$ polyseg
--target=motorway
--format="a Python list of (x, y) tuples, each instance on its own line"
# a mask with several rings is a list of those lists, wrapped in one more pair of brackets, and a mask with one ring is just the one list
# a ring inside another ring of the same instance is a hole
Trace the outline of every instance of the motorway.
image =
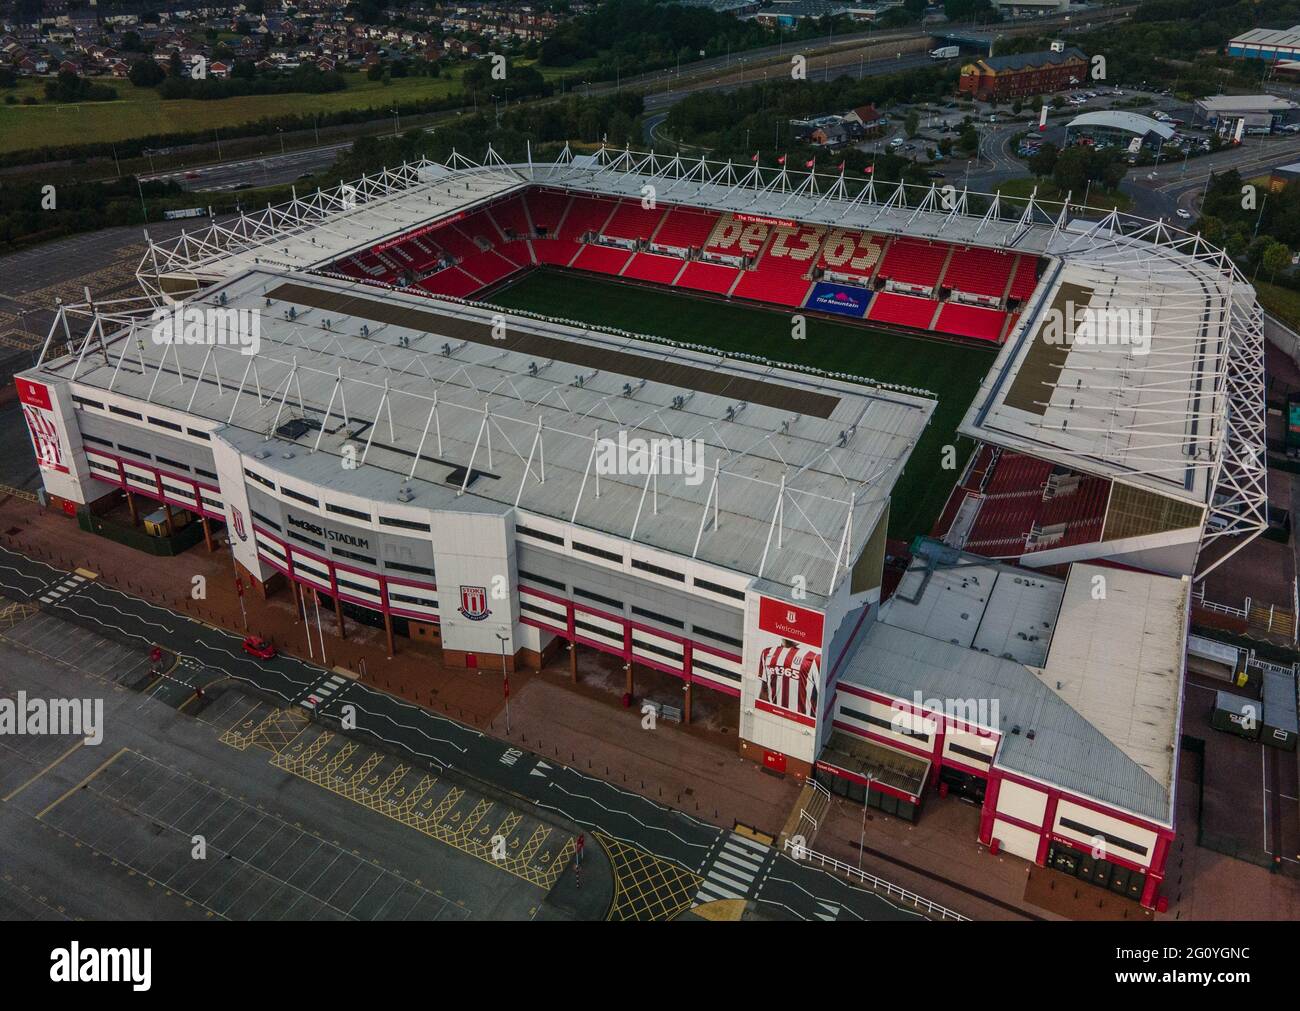
[[(41, 609), (39, 617), (54, 616), (122, 647), (144, 651), (155, 643), (176, 657), (176, 666), (153, 693), (159, 702), (178, 705), (202, 686), (214, 693), (228, 683), (263, 704), (259, 717), (278, 726), (310, 715), (313, 739), (326, 735), (380, 748), (403, 762), (403, 775), (412, 775), (412, 765), (428, 777), (453, 782), (460, 791), (496, 800), (517, 812), (596, 834), (613, 861), (620, 895), (645, 895), (673, 914), (712, 899), (741, 898), (751, 901), (758, 915), (778, 919), (898, 920), (919, 918), (919, 914), (735, 832), (723, 830), (563, 764), (496, 740), (474, 729), (288, 655), (260, 661), (241, 652), (239, 636), (157, 606), (116, 589), (0, 547), (0, 591), (12, 601)], [(355, 720), (353, 730), (341, 731), (344, 714)], [(665, 887), (675, 892), (671, 902), (662, 898)], [(305, 728), (294, 723), (295, 735)]]

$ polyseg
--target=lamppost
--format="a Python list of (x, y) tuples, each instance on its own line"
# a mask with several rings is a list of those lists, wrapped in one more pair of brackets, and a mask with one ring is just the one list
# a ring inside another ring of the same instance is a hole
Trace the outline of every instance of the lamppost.
[(506, 733), (510, 734), (510, 696), (506, 654), (506, 644), (509, 640), (509, 636), (497, 631), (495, 634), (501, 644), (501, 653), (503, 680), (503, 691), (505, 702)]

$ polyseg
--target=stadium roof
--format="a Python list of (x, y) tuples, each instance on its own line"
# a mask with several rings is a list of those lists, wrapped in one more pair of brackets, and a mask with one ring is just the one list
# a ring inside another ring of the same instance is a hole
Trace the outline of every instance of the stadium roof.
[[(1092, 210), (1093, 219), (1075, 217), (1076, 205), (976, 194), (937, 185), (915, 186), (773, 165), (771, 155), (740, 164), (605, 148), (576, 157), (567, 149), (554, 163), (506, 163), (490, 149), (480, 164), (454, 153), (445, 166), (424, 160), (209, 226), (166, 243), (150, 243), (138, 275), (149, 295), (235, 275), (251, 266), (321, 271), (341, 257), (532, 185), (640, 201), (650, 186), (658, 202), (837, 227), (1034, 253), (1050, 263), (1037, 292), (1021, 311), (966, 423), (966, 434), (1103, 476), (1124, 479), (1211, 506), (1215, 523), (1202, 542), (1244, 534), (1233, 551), (1265, 529), (1263, 351), (1261, 314), (1252, 289), (1223, 251), (1165, 222)], [(1141, 357), (1111, 347), (1088, 357), (1073, 351), (1064, 363), (1034, 347), (1046, 312), (1058, 294), (1082, 289), (1097, 308), (1152, 307), (1155, 333), (1150, 355)], [(380, 291), (396, 290), (378, 282), (364, 282)], [(1013, 386), (1019, 393), (1010, 405), (1004, 399)]]
[[(848, 682), (910, 700), (917, 691), (925, 698), (995, 701), (1001, 742), (995, 760), (998, 766), (1066, 788), (1160, 822), (1170, 824), (1190, 583), (1180, 579), (1075, 563), (1064, 581), (998, 565), (926, 540), (908, 574), (914, 591), (910, 600), (902, 590), (889, 600), (847, 663), (842, 677)], [(1046, 663), (1000, 655), (990, 639), (947, 638), (962, 613), (997, 627), (1002, 639), (1011, 628), (1033, 629), (1045, 646), (1021, 643), (1021, 649), (1046, 650)], [(1105, 595), (1094, 598), (1094, 578), (1105, 578)], [(929, 620), (918, 624), (914, 618), (923, 611)]]
[[(589, 330), (310, 275), (289, 275), (263, 268), (212, 287), (188, 305), (262, 310), (261, 349), (248, 357), (235, 346), (160, 345), (128, 327), (108, 331), (106, 356), (89, 337), (72, 354), (40, 366), (38, 372), (210, 419), (216, 432), (248, 454), (264, 450), (268, 469), (367, 500), (394, 500), (409, 483), (415, 508), (522, 510), (787, 586), (802, 575), (812, 596), (831, 594), (865, 544), (935, 406), (927, 397), (617, 333)], [(631, 439), (700, 439), (701, 467), (695, 476), (674, 472), (668, 457), (650, 474), (597, 473), (596, 438), (616, 440), (622, 431)], [(295, 441), (273, 434), (292, 417), (317, 423)], [(360, 462), (354, 470), (339, 464), (349, 447)]]
[(1124, 131), (1140, 136), (1156, 133), (1167, 141), (1174, 135), (1174, 127), (1161, 123), (1149, 117), (1125, 111), (1100, 110), (1084, 113), (1070, 121), (1068, 128), (1096, 126)]

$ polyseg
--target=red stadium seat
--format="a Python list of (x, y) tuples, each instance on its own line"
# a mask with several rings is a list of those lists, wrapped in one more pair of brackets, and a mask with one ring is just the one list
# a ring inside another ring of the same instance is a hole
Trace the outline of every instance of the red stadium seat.
[(866, 318), (874, 322), (888, 323), (928, 330), (939, 303), (931, 299), (879, 291), (873, 298)]
[(643, 239), (649, 240), (666, 214), (664, 208), (644, 209), (637, 200), (624, 200), (618, 206), (612, 217), (602, 228), (602, 234), (608, 237), (638, 240)]
[(889, 246), (878, 272), (877, 277), (898, 281), (902, 283), (920, 285), (933, 288), (938, 285), (945, 261), (951, 248), (948, 244), (927, 242), (923, 240), (896, 238)]
[(1016, 255), (982, 248), (954, 248), (948, 267), (943, 277), (943, 286), (958, 291), (1001, 298), (1006, 291), (1011, 274), (1016, 264)]
[(590, 232), (599, 234), (617, 206), (612, 200), (583, 197), (574, 197), (572, 203), (559, 231), (559, 237), (577, 241)]
[(739, 268), (721, 264), (710, 263), (702, 261), (690, 261), (676, 283), (675, 287), (720, 294), (728, 293), (740, 272)]
[(531, 243), (540, 263), (555, 266), (568, 266), (583, 247), (579, 243), (565, 239), (540, 238)]
[(583, 246), (577, 258), (572, 264), (573, 268), (614, 275), (619, 274), (632, 255), (631, 250), (603, 246), (592, 244), (588, 244)]
[(419, 282), (416, 287), (434, 294), (443, 294), (458, 297), (467, 297), (477, 291), (483, 286), (481, 282), (472, 278), (457, 267), (451, 267)]
[(646, 253), (638, 253), (623, 272), (622, 277), (646, 281), (664, 285), (671, 285), (686, 263), (682, 258)]
[(958, 303), (944, 303), (938, 318), (932, 328), (941, 332), (993, 342), (999, 341), (1007, 319), (1007, 314), (1001, 310)]
[(519, 265), (501, 255), (494, 250), (489, 250), (467, 258), (457, 265), (462, 271), (481, 282), (483, 286), (490, 285), (498, 281), (520, 269)]
[(572, 199), (568, 193), (539, 189), (529, 189), (525, 198), (532, 223), (539, 234), (555, 236), (565, 217)]
[(656, 245), (689, 249), (700, 248), (706, 243), (720, 216), (715, 212), (679, 207), (672, 207), (653, 240)]
[(745, 271), (733, 294), (738, 297), (790, 306), (802, 306), (812, 284), (808, 274), (818, 255), (825, 232), (821, 226), (778, 226), (774, 231), (771, 241), (751, 270)]
[(532, 231), (526, 212), (523, 197), (517, 196), (490, 207), (488, 213), (506, 239), (523, 239), (531, 236)]
[(1028, 300), (1033, 293), (1038, 283), (1038, 258), (1027, 254), (1019, 254), (1017, 260), (1010, 290), (1009, 297), (1017, 299), (1023, 302)]
[(883, 251), (883, 239), (870, 233), (834, 228), (828, 235), (819, 255), (817, 266), (823, 270), (863, 277), (870, 277)]
[(733, 215), (727, 215), (719, 218), (703, 248), (707, 252), (745, 257), (756, 257), (762, 250), (767, 239), (770, 226), (763, 222), (746, 222)]

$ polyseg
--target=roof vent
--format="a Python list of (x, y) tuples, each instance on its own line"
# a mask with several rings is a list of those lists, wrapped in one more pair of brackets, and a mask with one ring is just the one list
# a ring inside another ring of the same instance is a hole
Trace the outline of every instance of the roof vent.
[(290, 460), (294, 458), (295, 454), (291, 451), (286, 450), (281, 454), (282, 458), (286, 460)]
[(1011, 733), (1014, 735), (1020, 735), (1021, 729), (1019, 724), (1014, 724), (1011, 729)]
[(402, 502), (410, 502), (414, 497), (413, 491), (409, 485), (402, 485), (397, 492), (397, 499)]

